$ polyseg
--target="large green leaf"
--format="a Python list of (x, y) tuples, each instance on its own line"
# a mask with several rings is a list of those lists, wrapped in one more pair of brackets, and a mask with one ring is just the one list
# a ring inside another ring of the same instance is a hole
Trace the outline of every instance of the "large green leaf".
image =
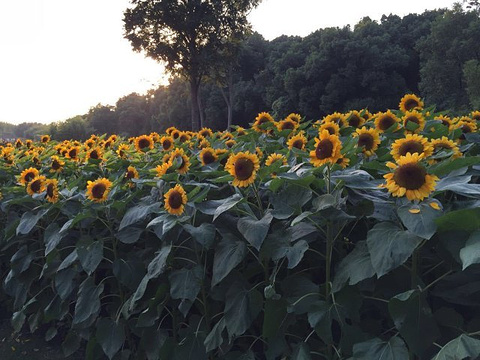
[(409, 354), (404, 342), (400, 337), (393, 337), (387, 342), (377, 338), (372, 339), (364, 342), (355, 344), (353, 348), (353, 355), (352, 360), (409, 360)]
[[(405, 227), (412, 233), (420, 237), (428, 240), (434, 235), (437, 229), (437, 224), (435, 223), (435, 219), (441, 216), (442, 212), (433, 208), (427, 203), (421, 203), (421, 204), (413, 206), (409, 203), (398, 208), (397, 213)], [(413, 208), (414, 212), (410, 212)]]
[(478, 208), (465, 209), (448, 212), (448, 213), (436, 219), (439, 231), (457, 230), (470, 231), (480, 230), (480, 208), (476, 207)]
[(286, 257), (288, 261), (288, 269), (293, 269), (299, 264), (303, 257), (305, 253), (309, 248), (308, 242), (304, 240), (299, 240), (292, 245), (287, 241), (280, 243), (278, 243), (278, 247), (273, 251), (272, 256), (273, 261), (277, 261), (284, 257)]
[(469, 265), (480, 263), (480, 231), (475, 231), (477, 232), (472, 233), (467, 241), (465, 245), (460, 251), (460, 258), (462, 262), (463, 268), (464, 271)]
[(247, 251), (247, 247), (244, 241), (242, 241), (232, 235), (226, 234), (217, 246), (215, 250), (213, 269), (212, 281), (211, 285), (212, 287), (219, 283), (223, 279), (244, 259)]
[(190, 269), (185, 268), (171, 272), (169, 276), (170, 288), (170, 294), (173, 299), (187, 299), (193, 302), (201, 288), (202, 280), (203, 282), (203, 270), (201, 266), (198, 265)]
[(77, 243), (77, 250), (78, 258), (84, 270), (89, 276), (95, 271), (97, 267), (103, 259), (103, 241), (98, 241), (82, 240)]
[(273, 217), (271, 213), (267, 213), (263, 218), (259, 220), (249, 217), (244, 217), (240, 219), (237, 224), (237, 227), (240, 232), (245, 238), (255, 249), (259, 250), (269, 230), (271, 221), (272, 221)]
[(388, 222), (383, 222), (376, 225), (368, 232), (367, 239), (367, 244), (371, 259), (372, 265), (378, 277), (382, 276), (401, 265), (408, 259), (415, 249), (421, 243), (421, 238), (409, 232), (403, 230), (392, 223)]
[(445, 345), (431, 360), (454, 360), (475, 359), (480, 356), (480, 340), (471, 337), (463, 334), (458, 337), (452, 340)]
[(35, 214), (29, 211), (24, 213), (23, 214), (17, 227), (16, 232), (17, 235), (23, 234), (27, 234), (34, 228), (37, 223), (49, 210), (50, 209), (44, 209), (39, 211), (39, 212)]
[(62, 239), (64, 237), (65, 233), (61, 234), (59, 225), (56, 223), (51, 223), (45, 230), (44, 236), (45, 250), (45, 256), (46, 256), (54, 249), (55, 249)]
[(104, 289), (104, 284), (95, 285), (94, 279), (91, 277), (87, 277), (82, 283), (79, 288), (77, 302), (76, 300), (73, 322), (74, 325), (79, 324), (98, 314), (100, 310), (100, 296)]
[(480, 164), (480, 156), (473, 156), (469, 157), (464, 157), (443, 161), (433, 166), (429, 169), (429, 173), (439, 176), (447, 175), (448, 174), (455, 170), (461, 169), (461, 168)]
[(215, 225), (208, 223), (202, 223), (199, 227), (195, 227), (189, 224), (182, 225), (183, 227), (192, 237), (196, 241), (201, 245), (207, 249), (209, 249), (213, 244), (215, 239), (216, 229)]
[(124, 325), (116, 322), (111, 319), (107, 318), (102, 318), (98, 320), (96, 327), (96, 338), (98, 342), (109, 359), (112, 359), (115, 354), (119, 351), (123, 344), (125, 340), (125, 334)]
[(161, 248), (161, 249), (150, 263), (149, 263), (147, 271), (147, 275), (149, 279), (152, 279), (157, 277), (161, 274), (162, 274), (165, 269), (168, 257), (172, 248), (172, 245), (166, 245)]
[(291, 184), (277, 194), (272, 194), (271, 198), (270, 200), (272, 204), (274, 209), (272, 213), (273, 216), (278, 219), (286, 219), (292, 215), (297, 211), (300, 212), (302, 207), (312, 198), (312, 191), (296, 185)]
[(295, 346), (291, 359), (292, 360), (311, 360), (310, 351), (308, 346), (304, 341), (296, 346)]
[(419, 356), (422, 356), (427, 349), (433, 344), (436, 339), (440, 337), (440, 333), (437, 325), (425, 298), (425, 294), (417, 290), (410, 290), (394, 297), (389, 301), (388, 308), (391, 316), (397, 329), (412, 351)]
[(217, 348), (222, 344), (224, 340), (222, 334), (222, 333), (226, 327), (225, 319), (223, 316), (214, 326), (210, 332), (205, 339), (204, 344), (206, 348), (207, 353), (208, 352)]
[(143, 220), (150, 214), (160, 210), (160, 203), (154, 203), (149, 205), (141, 204), (136, 206), (132, 208), (128, 209), (121, 221), (119, 227), (119, 231), (126, 227), (138, 221)]
[(239, 194), (235, 194), (231, 196), (224, 199), (218, 200), (211, 200), (200, 203), (195, 204), (196, 208), (203, 213), (210, 215), (214, 215), (213, 221), (214, 220), (223, 213), (227, 211), (243, 200), (243, 197)]

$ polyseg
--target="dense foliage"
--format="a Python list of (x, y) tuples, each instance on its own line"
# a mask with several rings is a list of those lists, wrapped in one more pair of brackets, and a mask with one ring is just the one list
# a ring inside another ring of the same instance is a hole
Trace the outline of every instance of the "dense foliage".
[(480, 202), (479, 110), (454, 119), (437, 113), (414, 95), (405, 95), (398, 109), (372, 114), (365, 110), (330, 114), (319, 122), (294, 114), (276, 121), (267, 113), (259, 113), (250, 129), (237, 128), (232, 132), (213, 132), (207, 127), (196, 133), (169, 128), (165, 134), (153, 133), (132, 138), (93, 136), (85, 141), (54, 141), (48, 137), (2, 145), (0, 161), (0, 219), (2, 291), (0, 298), (11, 306), (14, 330), (41, 331), (47, 340), (61, 339), (66, 356), (82, 348), (88, 359), (293, 359), (462, 359), (480, 356), (480, 315), (478, 305), (478, 274), (480, 270)]

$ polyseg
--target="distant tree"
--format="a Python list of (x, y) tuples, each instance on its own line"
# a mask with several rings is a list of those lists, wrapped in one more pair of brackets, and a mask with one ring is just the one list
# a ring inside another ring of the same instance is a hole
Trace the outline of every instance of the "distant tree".
[(124, 135), (138, 135), (150, 131), (150, 118), (147, 105), (147, 98), (136, 93), (132, 93), (119, 99), (116, 104), (115, 114), (118, 119), (118, 133)]
[(22, 138), (26, 138), (33, 139), (37, 137), (42, 134), (46, 134), (48, 130), (48, 129), (47, 125), (39, 123), (35, 123), (25, 122), (20, 124), (19, 124), (15, 127), (14, 131), (14, 135), (17, 137)]
[(221, 53), (229, 39), (236, 37), (246, 32), (249, 28), (247, 16), (250, 10), (258, 4), (260, 0), (220, 0), (216, 1), (198, 0), (130, 0), (134, 7), (126, 10), (124, 14), (125, 36), (131, 43), (135, 51), (145, 51), (147, 56), (165, 63), (167, 69), (170, 73), (179, 75), (185, 78), (190, 86), (192, 130), (198, 130), (201, 125), (199, 105), (199, 89), (203, 79), (210, 69), (215, 67), (218, 57), (213, 55)]
[(58, 122), (57, 129), (54, 139), (59, 141), (64, 140), (68, 140), (72, 139), (85, 141), (92, 133), (92, 128), (89, 127), (85, 116), (78, 115), (62, 122)]
[(469, 60), (464, 64), (463, 71), (466, 89), (471, 106), (475, 109), (480, 109), (480, 61), (476, 60)]
[(118, 130), (118, 115), (116, 111), (114, 106), (98, 104), (90, 109), (87, 115), (87, 120), (96, 133), (101, 134), (105, 133), (110, 134), (116, 133)]

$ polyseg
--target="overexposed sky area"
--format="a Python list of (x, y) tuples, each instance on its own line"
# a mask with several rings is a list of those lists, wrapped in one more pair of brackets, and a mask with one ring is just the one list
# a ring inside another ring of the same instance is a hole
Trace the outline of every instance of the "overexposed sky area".
[[(129, 0), (0, 0), (0, 121), (18, 124), (22, 122), (35, 122), (50, 123), (88, 112), (89, 108), (99, 103), (114, 105), (119, 98), (133, 92), (144, 93), (167, 79), (160, 64), (133, 51), (129, 42), (123, 38), (123, 12), (129, 5)], [(355, 25), (364, 15), (378, 21), (383, 14), (397, 14), (420, 13), (427, 9), (451, 7), (455, 0), (413, 0), (393, 1), (353, 0), (333, 1), (311, 0), (264, 0), (249, 16), (254, 29), (270, 40), (283, 34), (305, 36), (320, 28), (336, 26)]]

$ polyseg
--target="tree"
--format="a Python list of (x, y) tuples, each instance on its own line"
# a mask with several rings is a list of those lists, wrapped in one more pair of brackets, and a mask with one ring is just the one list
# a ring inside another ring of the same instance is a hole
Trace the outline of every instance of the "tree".
[(108, 105), (104, 106), (104, 105), (99, 104), (96, 106), (91, 108), (87, 116), (88, 121), (95, 131), (96, 133), (101, 134), (105, 133), (110, 134), (116, 133), (118, 129), (118, 115), (115, 111), (115, 107)]
[(228, 43), (228, 39), (240, 37), (241, 34), (245, 34), (250, 27), (247, 18), (248, 12), (260, 2), (259, 0), (130, 0), (134, 7), (126, 10), (124, 14), (125, 36), (131, 43), (134, 51), (144, 51), (146, 55), (165, 64), (167, 70), (172, 74), (184, 77), (188, 82), (190, 86), (192, 130), (198, 130), (200, 126), (199, 89), (203, 79), (218, 62), (219, 55)]
[(475, 109), (480, 109), (480, 61), (476, 60), (468, 60), (464, 65), (463, 71), (466, 88), (470, 103)]

